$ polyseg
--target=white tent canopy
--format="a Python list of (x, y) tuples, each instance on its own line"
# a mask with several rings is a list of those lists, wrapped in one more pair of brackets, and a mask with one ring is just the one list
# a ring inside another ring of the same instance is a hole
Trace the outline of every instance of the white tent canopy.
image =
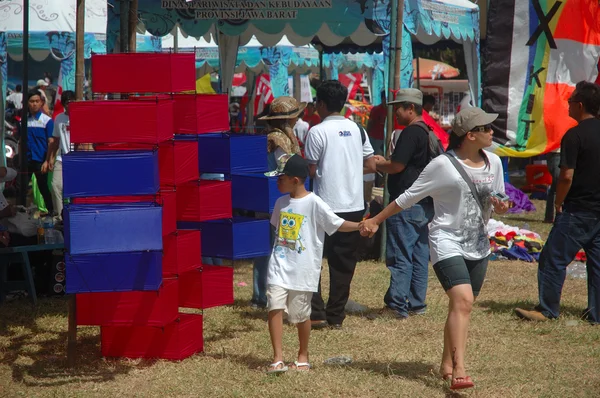
[[(235, 73), (243, 73), (249, 70), (257, 74), (268, 72), (271, 66), (281, 62), (290, 74), (294, 73), (305, 74), (318, 70), (319, 53), (313, 46), (309, 45), (299, 47), (293, 45), (285, 36), (273, 47), (278, 49), (277, 54), (272, 54), (256, 37), (252, 37), (246, 45), (239, 47), (236, 59)], [(215, 38), (210, 34), (208, 40), (203, 37), (197, 39), (190, 36), (184, 37), (178, 29), (177, 40), (177, 48), (181, 51), (196, 51), (196, 62), (200, 75), (220, 71), (220, 56)], [(170, 34), (162, 39), (162, 50), (175, 49), (174, 35)]]
[[(76, 4), (77, 0), (29, 0), (29, 32), (49, 32), (53, 31), (64, 32), (75, 32), (76, 22)], [(9, 32), (23, 32), (23, 0), (3, 0), (0, 5), (0, 31)], [(107, 12), (107, 0), (86, 0), (85, 11), (85, 30), (89, 33), (99, 33), (106, 34)]]

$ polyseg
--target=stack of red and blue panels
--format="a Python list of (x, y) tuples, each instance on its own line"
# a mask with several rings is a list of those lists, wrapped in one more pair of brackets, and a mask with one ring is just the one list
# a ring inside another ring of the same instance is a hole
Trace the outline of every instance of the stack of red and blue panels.
[[(202, 315), (180, 313), (180, 286), (185, 272), (201, 269), (201, 231), (177, 230), (177, 203), (188, 185), (199, 186), (198, 134), (228, 130), (227, 96), (186, 94), (195, 90), (195, 62), (193, 54), (114, 54), (92, 57), (92, 80), (94, 93), (119, 94), (127, 100), (73, 102), (70, 107), (71, 141), (73, 145), (94, 144), (94, 152), (74, 151), (63, 157), (64, 193), (73, 203), (65, 208), (65, 230), (67, 254), (67, 292), (77, 294), (77, 319), (79, 325), (101, 325), (102, 355), (112, 357), (181, 359), (203, 350)], [(209, 219), (231, 216), (231, 200), (230, 183), (220, 189), (228, 204), (228, 212), (202, 213)], [(196, 295), (201, 298), (204, 293), (199, 290)], [(228, 290), (233, 291), (233, 279)]]

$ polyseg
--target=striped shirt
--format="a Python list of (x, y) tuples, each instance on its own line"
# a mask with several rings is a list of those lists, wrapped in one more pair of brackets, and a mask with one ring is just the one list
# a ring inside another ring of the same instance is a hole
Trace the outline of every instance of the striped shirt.
[(40, 111), (35, 115), (29, 115), (27, 122), (27, 137), (28, 141), (27, 146), (27, 156), (29, 161), (43, 162), (45, 161), (48, 148), (48, 139), (52, 137), (54, 126), (53, 119)]

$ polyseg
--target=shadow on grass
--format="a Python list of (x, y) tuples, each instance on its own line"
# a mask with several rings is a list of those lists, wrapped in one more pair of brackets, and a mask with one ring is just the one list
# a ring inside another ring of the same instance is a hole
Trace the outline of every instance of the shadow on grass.
[[(514, 308), (520, 308), (528, 310), (533, 309), (537, 304), (530, 301), (524, 301), (520, 300), (511, 302), (499, 302), (491, 300), (485, 300), (480, 302), (476, 302), (475, 306), (485, 309), (488, 313), (514, 313)], [(584, 308), (567, 305), (561, 305), (560, 310), (562, 315), (579, 317), (583, 315)]]
[[(67, 299), (39, 299), (37, 308), (33, 309), (27, 299), (0, 305), (0, 334), (5, 340), (0, 358), (0, 364), (11, 368), (13, 382), (33, 387), (40, 386), (44, 387), (91, 382), (104, 382), (114, 380), (117, 375), (128, 373), (134, 365), (121, 361), (103, 360), (100, 354), (100, 336), (86, 336), (85, 332), (77, 339), (76, 366), (72, 368), (67, 367), (66, 349), (67, 343)], [(141, 364), (135, 364), (137, 369)]]

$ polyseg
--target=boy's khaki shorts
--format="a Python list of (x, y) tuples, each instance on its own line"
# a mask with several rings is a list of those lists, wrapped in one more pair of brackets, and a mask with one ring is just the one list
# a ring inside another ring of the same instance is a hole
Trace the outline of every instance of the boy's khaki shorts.
[(310, 319), (312, 292), (290, 290), (281, 286), (273, 285), (268, 285), (267, 292), (267, 307), (269, 311), (283, 309), (287, 315), (287, 318), (290, 323), (295, 324), (304, 322)]

